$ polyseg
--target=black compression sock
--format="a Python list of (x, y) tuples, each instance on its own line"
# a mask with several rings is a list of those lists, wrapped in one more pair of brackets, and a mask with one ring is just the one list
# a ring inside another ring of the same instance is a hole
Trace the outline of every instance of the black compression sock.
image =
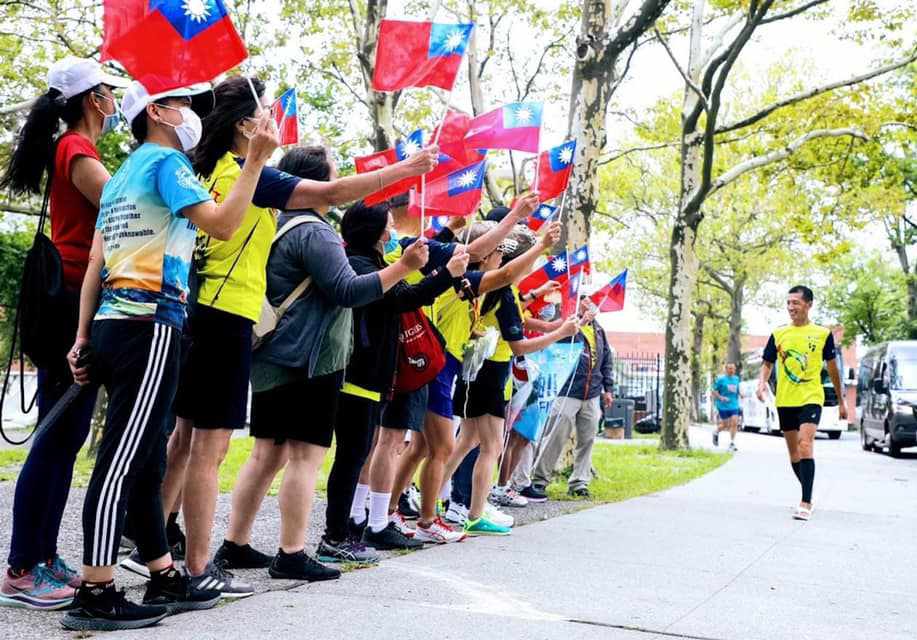
[(802, 486), (802, 502), (811, 503), (812, 495), (812, 491), (814, 483), (815, 467), (814, 459), (809, 458), (799, 460), (800, 470), (800, 479)]
[(797, 460), (797, 462), (791, 462), (791, 465), (794, 473), (797, 478), (798, 481), (802, 482), (802, 479), (800, 471), (800, 464)]
[(167, 527), (178, 527), (177, 520), (178, 516), (178, 512), (171, 512), (168, 517), (167, 522)]

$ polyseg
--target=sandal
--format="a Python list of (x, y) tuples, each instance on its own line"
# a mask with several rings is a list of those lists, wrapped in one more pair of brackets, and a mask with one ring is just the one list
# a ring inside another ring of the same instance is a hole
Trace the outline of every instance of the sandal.
[(792, 515), (793, 519), (797, 520), (808, 521), (811, 515), (811, 509), (806, 508), (804, 507), (798, 506)]

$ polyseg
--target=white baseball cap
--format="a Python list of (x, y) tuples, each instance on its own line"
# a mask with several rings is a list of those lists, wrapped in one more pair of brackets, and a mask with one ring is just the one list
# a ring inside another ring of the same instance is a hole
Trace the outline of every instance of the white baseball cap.
[(64, 98), (68, 99), (100, 84), (104, 84), (114, 87), (126, 87), (130, 83), (127, 79), (106, 73), (95, 60), (71, 57), (67, 57), (54, 63), (48, 72), (47, 81), (48, 87), (58, 90)]
[(190, 97), (192, 102), (191, 107), (200, 117), (204, 117), (214, 108), (215, 98), (210, 83), (200, 83), (170, 90), (152, 95), (148, 94), (147, 90), (139, 81), (135, 81), (130, 84), (124, 95), (122, 102), (122, 111), (129, 125), (138, 115), (143, 112), (147, 105), (160, 99), (168, 97)]

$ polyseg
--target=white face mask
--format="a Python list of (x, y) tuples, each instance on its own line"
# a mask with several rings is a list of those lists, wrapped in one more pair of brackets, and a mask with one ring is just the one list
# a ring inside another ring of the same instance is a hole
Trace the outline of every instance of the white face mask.
[(195, 148), (200, 141), (202, 134), (202, 123), (200, 118), (188, 105), (179, 109), (165, 105), (157, 105), (170, 109), (180, 111), (184, 120), (180, 125), (175, 125), (165, 122), (162, 123), (173, 127), (182, 147), (183, 151), (187, 152)]

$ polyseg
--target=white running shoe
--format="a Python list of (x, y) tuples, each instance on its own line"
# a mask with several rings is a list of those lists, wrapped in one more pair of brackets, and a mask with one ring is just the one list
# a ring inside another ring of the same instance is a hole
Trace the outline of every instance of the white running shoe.
[(485, 502), (485, 506), (483, 512), (485, 518), (495, 524), (505, 527), (513, 527), (515, 522), (513, 517), (503, 512), (495, 506), (488, 502)]
[(429, 543), (439, 544), (461, 542), (468, 536), (464, 531), (455, 531), (438, 517), (428, 526), (418, 523), (415, 534), (414, 539), (422, 542)]
[(510, 486), (495, 486), (491, 492), (490, 497), (491, 501), (498, 506), (518, 508), (522, 508), (528, 506), (528, 500), (524, 497), (520, 495)]
[(408, 525), (408, 520), (397, 510), (389, 514), (389, 522), (394, 525), (396, 529), (406, 537), (411, 538), (415, 536), (415, 530)]
[(421, 511), (421, 495), (417, 486), (412, 482), (407, 492), (408, 503), (412, 509), (418, 513)]
[(468, 516), (468, 508), (454, 501), (450, 501), (450, 506), (442, 518), (448, 523), (463, 526)]

